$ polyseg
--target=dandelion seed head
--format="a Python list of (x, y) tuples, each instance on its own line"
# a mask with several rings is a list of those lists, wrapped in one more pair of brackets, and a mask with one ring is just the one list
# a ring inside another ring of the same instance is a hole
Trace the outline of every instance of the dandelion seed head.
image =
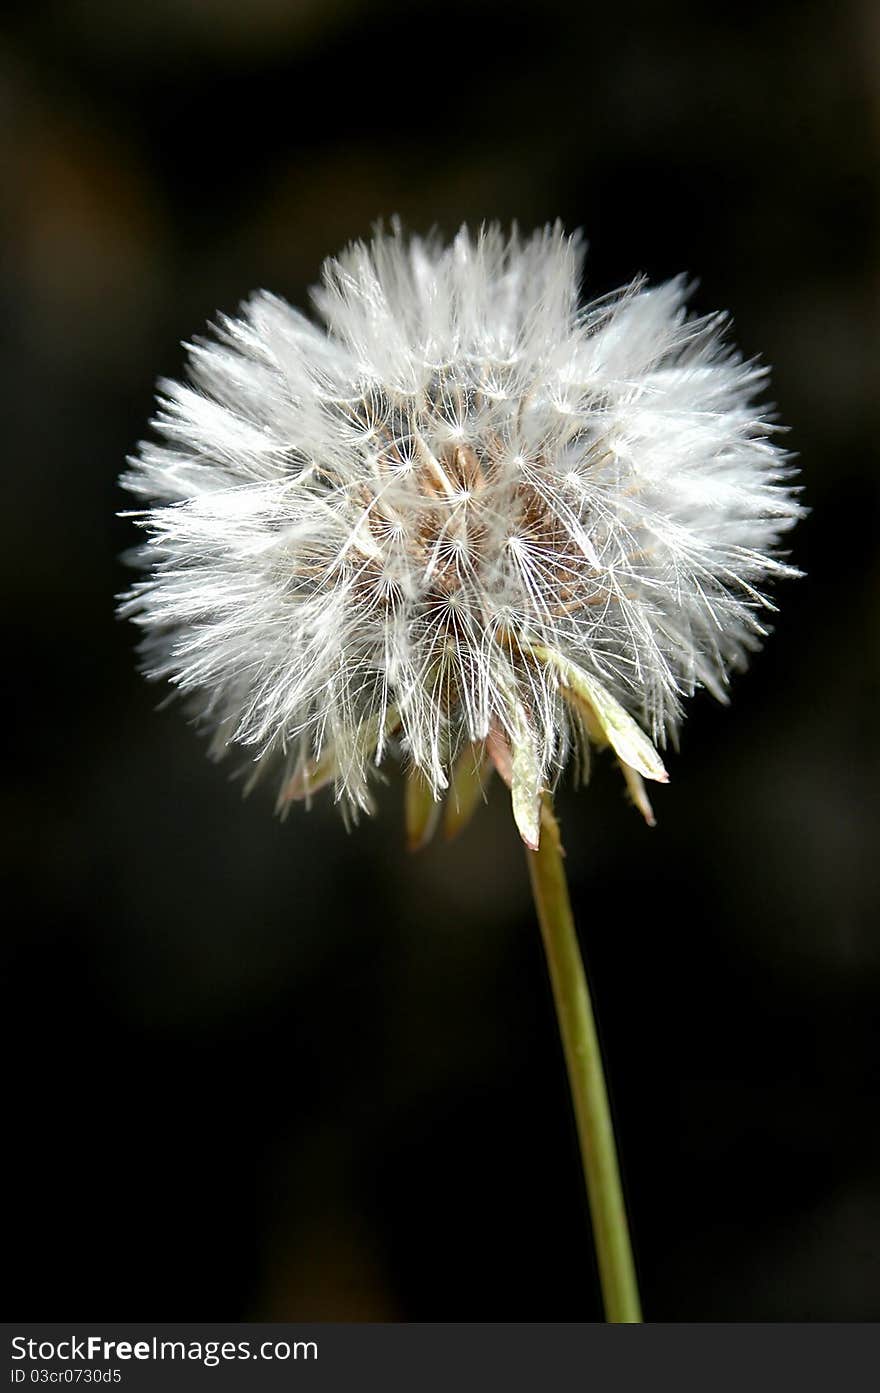
[(610, 743), (632, 770), (613, 734), (618, 713), (661, 744), (678, 730), (685, 698), (702, 685), (723, 700), (728, 678), (763, 637), (767, 581), (795, 573), (780, 556), (780, 540), (800, 514), (789, 463), (758, 400), (766, 374), (725, 345), (723, 316), (689, 317), (683, 278), (650, 289), (641, 280), (593, 304), (579, 304), (582, 245), (556, 225), (525, 239), (492, 226), (448, 244), (382, 232), (325, 263), (312, 320), (263, 291), (188, 350), (188, 382), (162, 382), (153, 440), (142, 444), (122, 482), (141, 502), (143, 575), (123, 598), (121, 610), (141, 627), (147, 674), (174, 683), (211, 734), (215, 755), (237, 746), (250, 752), (255, 774), (278, 769), (282, 804), (330, 781), (350, 808), (370, 808), (370, 778), (389, 749), (399, 750), (438, 797), (463, 747), (506, 744), (532, 805), (580, 742)]

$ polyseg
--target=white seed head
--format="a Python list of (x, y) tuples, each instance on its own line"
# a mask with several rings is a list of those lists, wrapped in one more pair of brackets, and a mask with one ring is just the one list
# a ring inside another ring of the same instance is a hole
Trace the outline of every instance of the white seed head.
[(123, 598), (122, 611), (142, 627), (146, 672), (177, 685), (212, 734), (215, 754), (235, 745), (251, 750), (257, 771), (279, 766), (282, 805), (330, 780), (350, 808), (370, 807), (369, 780), (388, 749), (400, 750), (435, 798), (447, 787), (456, 757), (468, 746), (487, 751), (512, 784), (525, 837), (534, 842), (537, 799), (576, 748), (609, 743), (634, 776), (665, 777), (646, 732), (661, 743), (677, 730), (684, 698), (703, 685), (723, 700), (728, 674), (760, 640), (767, 578), (795, 572), (779, 558), (778, 541), (799, 515), (788, 462), (756, 400), (766, 373), (723, 344), (723, 316), (687, 317), (683, 279), (648, 289), (641, 281), (584, 308), (578, 304), (581, 244), (556, 225), (525, 239), (492, 226), (474, 235), (463, 228), (450, 246), (385, 232), (327, 262), (313, 297), (320, 325), (263, 291), (189, 351), (188, 384), (164, 381), (154, 426), (162, 443), (144, 443), (122, 482), (146, 504), (136, 516), (148, 537), (137, 556), (146, 573)]

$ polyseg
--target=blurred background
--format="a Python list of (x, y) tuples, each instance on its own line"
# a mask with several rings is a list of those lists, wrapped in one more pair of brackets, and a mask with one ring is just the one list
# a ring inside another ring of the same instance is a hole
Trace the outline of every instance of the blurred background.
[(7, 8), (0, 59), (2, 365), (6, 443), (3, 609), (11, 700), (1, 838), (10, 863), (4, 943), (7, 1044), (6, 1224), (11, 1316), (32, 1319), (588, 1320), (601, 1314), (582, 1184), (552, 1006), (520, 848), (498, 789), (463, 841), (409, 858), (402, 847), (400, 782), (391, 779), (377, 818), (348, 836), (330, 805), (277, 822), (265, 791), (246, 801), (175, 708), (135, 672), (134, 631), (114, 619), (114, 596), (128, 581), (118, 556), (133, 540), (116, 478), (146, 428), (157, 375), (181, 372), (181, 342), (262, 285), (302, 305), (324, 257), (395, 211), (415, 231), (490, 218), (583, 226), (589, 245), (587, 292), (601, 294), (643, 270), (656, 280), (684, 270), (699, 279), (695, 309), (730, 308), (741, 347), (773, 364), (773, 394), (801, 461), (810, 516), (792, 538), (807, 580), (783, 586), (776, 634), (725, 708), (696, 699), (651, 832), (625, 803), (613, 769), (599, 766), (589, 791), (560, 796), (573, 893), (605, 1043), (647, 1315), (658, 1322), (880, 1318), (880, 946), (877, 827), (878, 606), (877, 368), (880, 12), (872, 0), (725, 5), (444, 3), (441, 7), (379, 0), (60, 0)]

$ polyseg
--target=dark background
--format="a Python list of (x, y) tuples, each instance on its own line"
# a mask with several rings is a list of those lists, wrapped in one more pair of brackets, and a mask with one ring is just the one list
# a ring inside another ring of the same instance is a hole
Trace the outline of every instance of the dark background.
[(135, 672), (133, 630), (114, 620), (113, 597), (127, 582), (118, 554), (133, 541), (115, 478), (147, 424), (156, 376), (182, 369), (180, 342), (260, 285), (302, 304), (323, 257), (395, 211), (416, 231), (494, 217), (531, 227), (558, 216), (589, 238), (588, 292), (603, 293), (637, 273), (697, 275), (696, 309), (731, 308), (742, 348), (774, 364), (773, 394), (801, 461), (810, 518), (794, 533), (794, 556), (809, 578), (783, 586), (776, 634), (726, 708), (695, 699), (651, 832), (625, 804), (611, 768), (560, 800), (575, 902), (606, 1046), (647, 1315), (652, 1320), (830, 1320), (880, 1317), (880, 1144), (877, 781), (878, 622), (876, 344), (880, 127), (880, 12), (872, 0), (764, 5), (397, 4), (363, 0), (64, 0), (21, 8), (6, 20), (0, 65), (4, 447), (3, 607), (11, 700), (1, 838), (11, 863), (4, 948), (8, 980), (4, 1229), (10, 1317), (36, 1319), (582, 1320), (600, 1314), (585, 1204), (549, 992), (520, 849), (499, 790), (462, 842), (408, 858), (401, 844), (399, 781), (391, 779), (376, 819), (347, 836), (332, 806), (274, 821), (266, 792), (246, 801), (187, 725)]

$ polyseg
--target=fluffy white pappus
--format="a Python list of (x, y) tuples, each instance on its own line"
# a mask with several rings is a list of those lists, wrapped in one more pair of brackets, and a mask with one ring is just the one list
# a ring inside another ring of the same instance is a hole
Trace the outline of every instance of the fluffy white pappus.
[(661, 744), (676, 732), (685, 698), (701, 685), (723, 700), (729, 675), (763, 637), (767, 579), (797, 574), (780, 556), (779, 541), (801, 513), (788, 460), (757, 400), (766, 372), (725, 346), (723, 316), (689, 317), (683, 278), (649, 289), (641, 280), (595, 303), (579, 305), (581, 245), (557, 225), (525, 238), (493, 226), (459, 233), (451, 244), (405, 237), (396, 226), (326, 262), (313, 298), (320, 323), (262, 291), (189, 350), (188, 384), (164, 381), (154, 427), (162, 443), (143, 443), (122, 483), (146, 505), (134, 515), (148, 536), (137, 557), (146, 573), (122, 599), (121, 611), (142, 627), (145, 669), (187, 695), (219, 754), (232, 745), (251, 750), (257, 775), (270, 764), (281, 768), (281, 806), (330, 781), (349, 808), (370, 808), (370, 779), (388, 749), (401, 752), (435, 799), (447, 787), (458, 756), (478, 768), (485, 751), (511, 785), (522, 835), (536, 843), (539, 799), (575, 749), (583, 759), (590, 743), (614, 747), (638, 803), (640, 776), (666, 777), (645, 731)]

